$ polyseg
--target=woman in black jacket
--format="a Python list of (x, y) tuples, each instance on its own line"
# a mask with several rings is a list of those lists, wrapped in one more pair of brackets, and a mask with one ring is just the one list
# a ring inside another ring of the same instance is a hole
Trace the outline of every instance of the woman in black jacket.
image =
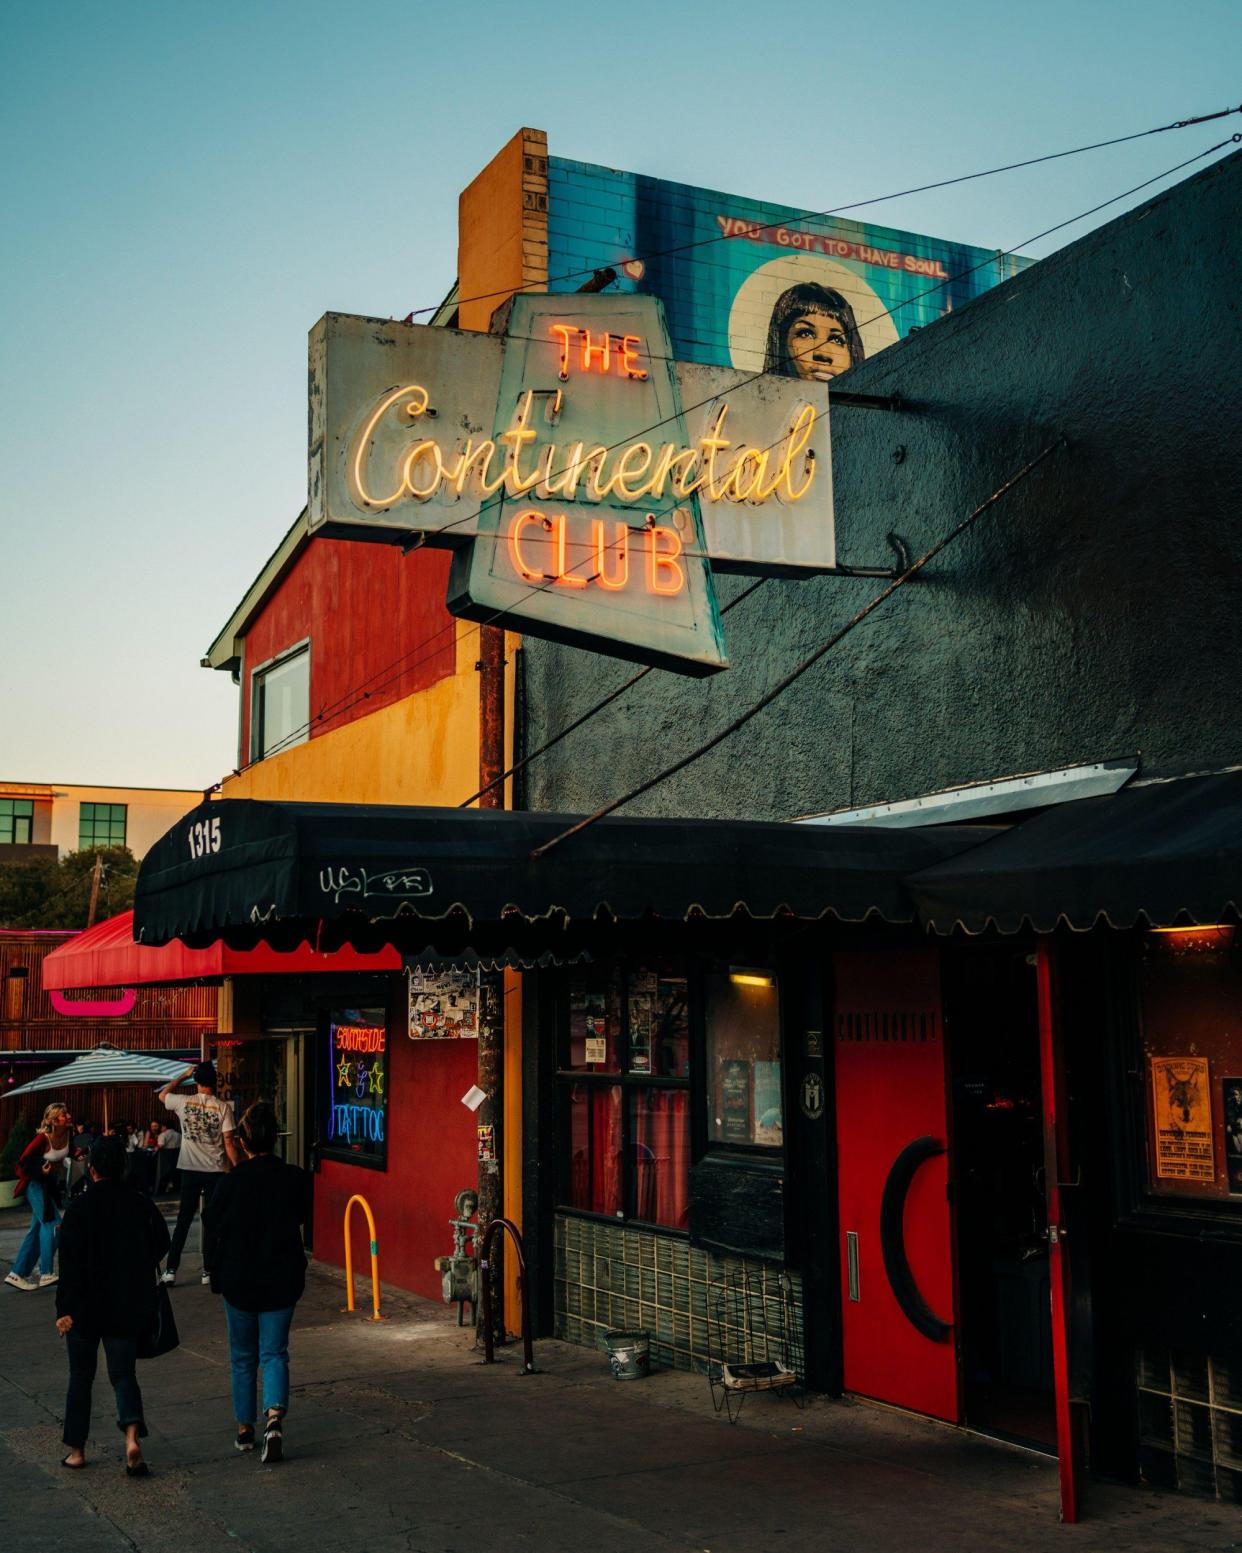
[(232, 1374), (232, 1397), (237, 1426), (236, 1449), (253, 1451), (256, 1441), (256, 1383), (258, 1367), (262, 1366), (265, 1415), (261, 1460), (270, 1463), (283, 1459), (283, 1419), (289, 1404), (288, 1339), (295, 1306), (304, 1291), (306, 1262), (300, 1229), (308, 1217), (310, 1179), (306, 1172), (273, 1156), (279, 1125), (271, 1104), (260, 1101), (248, 1107), (237, 1128), (246, 1159), (221, 1179), (209, 1205), (204, 1209), (205, 1263), (211, 1270), (211, 1290), (224, 1296)]
[(126, 1436), (126, 1473), (131, 1476), (145, 1476), (148, 1470), (139, 1440), (147, 1434), (142, 1399), (135, 1372), (138, 1339), (153, 1323), (157, 1290), (156, 1268), (170, 1245), (165, 1221), (151, 1202), (123, 1183), (127, 1154), (116, 1138), (103, 1138), (92, 1147), (88, 1164), (93, 1185), (66, 1208), (60, 1236), (60, 1279), (57, 1289), (57, 1331), (66, 1338), (70, 1370), (63, 1439), (70, 1449), (62, 1464), (75, 1470), (86, 1466), (84, 1450), (90, 1427), (91, 1399), (99, 1345), (103, 1343), (108, 1373), (116, 1395), (119, 1427)]

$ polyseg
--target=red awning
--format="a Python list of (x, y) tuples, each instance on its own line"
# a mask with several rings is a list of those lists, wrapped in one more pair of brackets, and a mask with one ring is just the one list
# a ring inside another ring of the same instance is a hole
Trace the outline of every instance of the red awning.
[(319, 953), (305, 944), (286, 954), (264, 945), (245, 951), (231, 949), (218, 942), (205, 949), (191, 949), (177, 939), (159, 948), (133, 942), (133, 912), (124, 912), (80, 933), (43, 959), (43, 986), (48, 991), (169, 983), (236, 975), (395, 971), (402, 969), (402, 954), (388, 946), (374, 953), (362, 953), (346, 947), (330, 953)]

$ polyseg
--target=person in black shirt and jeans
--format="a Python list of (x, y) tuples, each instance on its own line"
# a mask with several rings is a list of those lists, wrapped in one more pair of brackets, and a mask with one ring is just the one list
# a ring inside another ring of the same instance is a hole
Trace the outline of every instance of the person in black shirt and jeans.
[(135, 1371), (138, 1337), (153, 1324), (157, 1290), (156, 1269), (170, 1244), (167, 1226), (153, 1203), (125, 1184), (126, 1150), (120, 1140), (109, 1137), (94, 1143), (89, 1158), (90, 1188), (68, 1205), (60, 1231), (60, 1276), (56, 1299), (58, 1332), (66, 1338), (70, 1370), (63, 1439), (70, 1449), (62, 1464), (75, 1470), (86, 1466), (84, 1448), (89, 1434), (93, 1380), (101, 1341), (117, 1402), (118, 1426), (126, 1436), (126, 1475), (145, 1476), (148, 1471), (139, 1440), (147, 1434), (141, 1394)]
[(256, 1441), (256, 1385), (258, 1368), (262, 1366), (265, 1416), (261, 1460), (278, 1463), (283, 1455), (283, 1420), (289, 1406), (289, 1333), (295, 1306), (304, 1291), (306, 1262), (301, 1235), (310, 1204), (310, 1178), (306, 1172), (273, 1156), (279, 1130), (275, 1112), (269, 1103), (260, 1100), (247, 1109), (237, 1129), (246, 1159), (220, 1181), (204, 1211), (205, 1263), (209, 1267), (212, 1291), (224, 1296), (232, 1375), (232, 1396), (237, 1428), (235, 1447), (241, 1451), (253, 1451)]

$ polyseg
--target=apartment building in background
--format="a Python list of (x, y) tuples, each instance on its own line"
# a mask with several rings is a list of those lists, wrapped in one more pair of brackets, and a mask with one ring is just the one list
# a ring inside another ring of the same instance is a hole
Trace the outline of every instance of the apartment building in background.
[(0, 862), (46, 859), (58, 860), (75, 851), (125, 845), (137, 859), (184, 814), (202, 800), (202, 791), (13, 781), (0, 781)]

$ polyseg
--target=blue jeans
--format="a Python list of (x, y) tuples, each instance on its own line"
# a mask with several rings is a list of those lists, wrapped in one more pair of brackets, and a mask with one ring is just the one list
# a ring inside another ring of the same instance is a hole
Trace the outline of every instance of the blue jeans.
[(235, 1420), (242, 1425), (254, 1425), (256, 1421), (256, 1376), (259, 1366), (263, 1369), (264, 1409), (288, 1410), (289, 1396), (288, 1342), (294, 1307), (258, 1313), (243, 1311), (224, 1300), (230, 1350), (232, 1397)]
[(116, 1398), (118, 1429), (124, 1430), (131, 1425), (137, 1425), (140, 1438), (147, 1435), (141, 1394), (135, 1371), (136, 1343), (134, 1338), (85, 1336), (74, 1327), (66, 1336), (70, 1375), (65, 1411), (64, 1444), (79, 1450), (86, 1444), (89, 1434), (93, 1380), (95, 1376), (99, 1343), (103, 1344), (108, 1373)]
[(40, 1182), (30, 1181), (24, 1194), (32, 1215), (30, 1227), (19, 1248), (11, 1270), (22, 1277), (30, 1277), (37, 1258), (41, 1275), (52, 1274), (56, 1239), (56, 1231), (60, 1221), (59, 1213), (53, 1204), (51, 1208), (52, 1217), (45, 1223), (43, 1218), (46, 1187)]

